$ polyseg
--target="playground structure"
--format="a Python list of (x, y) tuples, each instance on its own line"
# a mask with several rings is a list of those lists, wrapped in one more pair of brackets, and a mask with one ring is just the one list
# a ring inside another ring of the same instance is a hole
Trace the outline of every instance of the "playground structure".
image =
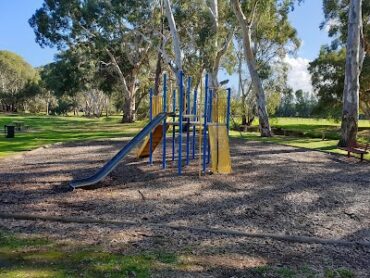
[(149, 158), (149, 164), (153, 165), (153, 153), (162, 141), (162, 169), (167, 168), (167, 135), (169, 128), (171, 133), (171, 162), (177, 161), (177, 173), (181, 176), (183, 167), (189, 165), (191, 160), (195, 160), (198, 148), (199, 174), (206, 173), (207, 167), (211, 163), (212, 173), (227, 174), (232, 172), (228, 137), (230, 124), (230, 111), (231, 89), (218, 88), (217, 91), (209, 87), (208, 73), (205, 77), (204, 97), (201, 89), (199, 95), (197, 90), (192, 91), (192, 77), (187, 78), (186, 87), (184, 85), (184, 74), (179, 72), (179, 89), (168, 93), (167, 74), (163, 75), (163, 89), (161, 95), (153, 95), (153, 89), (149, 93), (149, 123), (107, 163), (91, 177), (72, 181), (69, 186), (76, 188), (93, 185), (100, 181), (112, 171), (126, 155), (139, 145), (143, 141), (137, 150), (137, 158)]

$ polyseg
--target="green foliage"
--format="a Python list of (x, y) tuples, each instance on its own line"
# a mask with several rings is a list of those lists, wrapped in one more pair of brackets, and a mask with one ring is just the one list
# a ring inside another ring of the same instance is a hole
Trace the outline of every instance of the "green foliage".
[(148, 71), (142, 68), (144, 64), (150, 69), (149, 57), (155, 48), (150, 48), (150, 41), (154, 36), (154, 25), (152, 19), (154, 1), (141, 0), (119, 1), (100, 1), (90, 0), (86, 1), (50, 0), (44, 2), (41, 8), (37, 10), (29, 21), (35, 32), (37, 42), (42, 46), (56, 46), (63, 50), (68, 46), (68, 50), (61, 53), (57, 62), (51, 69), (51, 77), (46, 79), (48, 86), (60, 94), (66, 93), (75, 95), (79, 92), (90, 90), (103, 90), (108, 96), (116, 91), (120, 91), (123, 105), (120, 109), (124, 111), (124, 119), (128, 121), (134, 120), (131, 116), (134, 112), (133, 104), (135, 97), (142, 98), (136, 95), (139, 86), (138, 79), (148, 78)]
[(46, 89), (52, 91), (56, 96), (60, 97), (64, 95), (70, 96), (74, 96), (81, 90), (85, 89), (86, 84), (86, 80), (89, 76), (89, 72), (84, 67), (84, 71), (80, 66), (82, 58), (82, 53), (78, 53), (78, 50), (67, 50), (69, 51), (62, 52), (58, 54), (56, 62), (49, 64), (43, 67), (41, 71), (41, 77), (43, 82)]
[(247, 18), (251, 18), (253, 10), (255, 12), (252, 36), (252, 40), (256, 45), (256, 56), (258, 63), (258, 69), (261, 79), (268, 79), (273, 73), (275, 71), (274, 64), (281, 64), (286, 55), (287, 54), (292, 53), (299, 48), (300, 44), (296, 29), (291, 24), (289, 20), (288, 15), (294, 4), (294, 0), (282, 1), (271, 0), (261, 1), (254, 0), (252, 1), (243, 1), (243, 9)]
[(69, 111), (70, 112), (73, 111), (73, 107), (74, 107), (73, 101), (70, 100), (72, 99), (66, 98), (59, 98), (57, 101), (57, 105), (50, 110), (50, 114), (52, 115), (67, 116)]
[(21, 57), (14, 53), (7, 51), (0, 51), (0, 105), (1, 105), (0, 109), (14, 112), (21, 108), (24, 102), (30, 97), (37, 93), (36, 88), (36, 83), (38, 79), (37, 72)]
[(283, 92), (282, 100), (275, 116), (282, 117), (310, 117), (314, 116), (314, 111), (317, 107), (317, 102), (314, 96), (308, 93), (301, 90), (297, 90), (294, 94), (292, 88), (287, 88)]
[(344, 84), (345, 48), (338, 51), (333, 50), (328, 47), (322, 47), (318, 58), (311, 62), (309, 68), (312, 78), (312, 83), (318, 97), (318, 105), (316, 113), (329, 117), (339, 118), (341, 114), (342, 104), (342, 99)]
[[(309, 70), (312, 77), (312, 83), (318, 97), (318, 104), (315, 113), (321, 116), (339, 118), (341, 115), (343, 90), (344, 88), (344, 76), (346, 53), (346, 49), (335, 50), (329, 47), (325, 46), (320, 49), (319, 57), (310, 63)], [(363, 69), (360, 78), (360, 96), (362, 112), (370, 116), (370, 57), (366, 57), (364, 63)]]
[(266, 94), (267, 102), (267, 111), (269, 115), (275, 115), (276, 112), (279, 106), (281, 100), (281, 96), (279, 92), (269, 91), (268, 90)]
[[(340, 46), (345, 46), (347, 40), (348, 24), (348, 20), (349, 0), (323, 0), (323, 8), (325, 19), (322, 23), (321, 28), (328, 26), (329, 32), (329, 36), (334, 38), (332, 45), (334, 49)], [(362, 1), (362, 11), (363, 19), (364, 37), (366, 42), (369, 48), (370, 40), (370, 1)]]
[[(344, 89), (344, 73), (346, 53), (346, 49), (348, 26), (348, 20), (349, 0), (323, 0), (323, 8), (325, 19), (319, 28), (328, 28), (329, 32), (329, 36), (333, 38), (331, 47), (326, 46), (322, 47), (319, 56), (311, 64), (309, 69), (312, 75), (312, 82), (319, 98), (318, 114), (339, 118), (341, 114), (343, 89)], [(370, 117), (370, 58), (368, 54), (365, 58), (362, 71), (360, 77), (360, 102), (361, 112)], [(362, 1), (363, 30), (365, 51), (369, 52), (370, 42), (370, 1)]]
[(287, 117), (291, 117), (296, 115), (296, 113), (294, 99), (293, 89), (289, 88), (285, 88), (287, 89), (283, 90), (280, 105), (276, 114), (278, 116)]

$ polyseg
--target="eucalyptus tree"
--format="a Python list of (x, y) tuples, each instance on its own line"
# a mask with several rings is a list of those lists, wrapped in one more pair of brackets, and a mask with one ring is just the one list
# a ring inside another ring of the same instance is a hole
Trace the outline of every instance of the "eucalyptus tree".
[(342, 108), (343, 104), (342, 105), (344, 82), (344, 78), (345, 56), (346, 56), (345, 49), (335, 50), (328, 46), (323, 46), (320, 50), (319, 56), (311, 62), (308, 68), (311, 75), (311, 82), (318, 98), (318, 104), (315, 113), (321, 116), (333, 118), (340, 118)]
[(221, 60), (225, 55), (231, 46), (234, 37), (235, 27), (234, 23), (232, 20), (231, 13), (232, 13), (227, 2), (228, 1), (208, 0), (207, 3), (209, 13), (209, 17), (211, 20), (211, 24), (208, 28), (209, 37), (207, 40), (207, 50), (208, 61), (206, 61), (208, 65), (207, 69), (210, 74), (210, 83), (213, 88), (216, 92), (219, 86), (218, 75), (219, 73)]
[(87, 90), (96, 76), (94, 75), (95, 67), (94, 60), (87, 58), (85, 51), (80, 47), (73, 47), (65, 51), (60, 52), (56, 57), (56, 61), (43, 67), (41, 71), (41, 78), (43, 86), (46, 91), (52, 92), (59, 99), (66, 96), (72, 100), (71, 105), (72, 105), (74, 114), (78, 114), (79, 107), (78, 102), (78, 94)]
[(362, 24), (362, 0), (352, 0), (350, 3), (350, 7), (348, 15), (347, 51), (346, 55), (345, 78), (344, 82), (343, 101), (342, 121), (341, 128), (341, 138), (339, 144), (341, 146), (347, 146), (356, 141), (358, 128), (359, 104), (360, 76), (361, 70), (365, 55), (365, 53)]
[(294, 3), (293, 0), (289, 1), (269, 0), (265, 1), (253, 0), (248, 1), (230, 0), (232, 8), (237, 20), (241, 33), (244, 54), (251, 79), (253, 90), (256, 96), (257, 104), (257, 111), (259, 119), (260, 130), (262, 136), (268, 137), (272, 135), (266, 106), (266, 97), (263, 82), (268, 77), (274, 63), (282, 59), (289, 51), (299, 47), (299, 41), (296, 36), (296, 31), (290, 24), (288, 20), (288, 14)]
[[(353, 4), (351, 0), (323, 0), (323, 10), (325, 18), (320, 27), (321, 29), (325, 28), (328, 32), (328, 34), (332, 39), (333, 37), (332, 46), (333, 49), (341, 48), (345, 48), (347, 42), (348, 34), (348, 25), (349, 19), (348, 14), (350, 7), (350, 3)], [(361, 54), (366, 56), (370, 50), (370, 1), (362, 1), (362, 25), (363, 29), (362, 31), (363, 35), (361, 43), (365, 52)]]
[(34, 93), (34, 90), (24, 90), (27, 89), (34, 88), (34, 84), (38, 78), (37, 71), (30, 65), (21, 57), (16, 54), (9, 51), (0, 51), (0, 101), (3, 110), (11, 112), (16, 112), (20, 105), (22, 105), (24, 101), (26, 101), (28, 96), (30, 92)]
[[(324, 0), (324, 8), (325, 20), (322, 25), (322, 27), (326, 24), (329, 28), (329, 35), (335, 38), (333, 42), (333, 46), (346, 46), (346, 58), (343, 97), (342, 122), (341, 129), (341, 138), (339, 142), (339, 146), (347, 146), (356, 140), (358, 128), (358, 122), (360, 102), (360, 77), (365, 59), (370, 50), (370, 5), (369, 1), (355, 0)], [(364, 94), (369, 94), (365, 88)], [(365, 100), (369, 98), (364, 96)]]
[[(164, 47), (161, 51), (163, 55), (163, 58), (177, 76), (180, 70), (184, 71), (186, 74), (194, 76), (194, 83), (196, 88), (199, 84), (204, 70), (210, 73), (210, 84), (215, 90), (219, 86), (218, 81), (218, 75), (222, 60), (230, 48), (233, 36), (233, 26), (230, 22), (230, 11), (225, 1), (210, 0), (204, 1), (204, 0), (176, 1), (164, 0), (164, 4), (168, 28), (171, 31), (169, 35), (164, 32)], [(168, 52), (165, 47), (167, 42), (172, 42), (172, 51)]]
[(137, 90), (137, 79), (141, 69), (148, 56), (150, 45), (138, 32), (146, 34), (151, 32), (152, 1), (144, 0), (132, 0), (122, 1), (108, 0), (104, 1), (86, 0), (46, 0), (29, 21), (35, 32), (37, 42), (42, 46), (56, 46), (60, 49), (72, 48), (82, 44), (87, 46), (97, 54), (99, 64), (112, 68), (111, 72), (118, 81), (119, 88), (122, 93), (123, 105), (123, 122), (131, 122), (135, 120), (135, 101)]

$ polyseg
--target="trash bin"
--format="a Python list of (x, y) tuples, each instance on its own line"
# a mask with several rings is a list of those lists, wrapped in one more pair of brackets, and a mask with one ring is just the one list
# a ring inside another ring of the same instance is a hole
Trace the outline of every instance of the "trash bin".
[(13, 125), (6, 125), (6, 138), (14, 138), (15, 134), (15, 126)]

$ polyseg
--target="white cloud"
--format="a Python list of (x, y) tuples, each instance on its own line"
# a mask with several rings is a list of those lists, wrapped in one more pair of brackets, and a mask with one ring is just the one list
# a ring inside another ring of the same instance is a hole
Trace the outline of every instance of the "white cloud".
[(308, 70), (308, 68), (310, 60), (300, 57), (295, 58), (293, 57), (286, 56), (284, 60), (285, 63), (287, 63), (289, 68), (288, 73), (288, 79), (287, 81), (289, 86), (295, 91), (301, 89), (308, 92), (312, 93), (313, 89), (311, 81), (311, 76)]

